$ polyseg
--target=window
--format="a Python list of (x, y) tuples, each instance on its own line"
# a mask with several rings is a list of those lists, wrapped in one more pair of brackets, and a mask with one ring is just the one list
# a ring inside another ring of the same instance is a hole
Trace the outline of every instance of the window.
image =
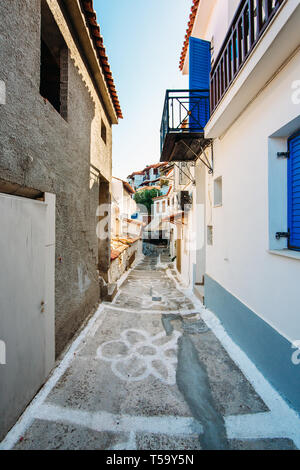
[(64, 119), (67, 119), (68, 76), (68, 49), (63, 37), (45, 0), (43, 0), (41, 7), (41, 53), (40, 76), (40, 94), (51, 103), (54, 108), (61, 114)]
[(107, 130), (105, 125), (102, 119), (101, 120), (101, 135), (102, 139), (106, 145), (107, 139)]
[(223, 205), (222, 204), (222, 177), (219, 177), (214, 180), (214, 205), (215, 207)]
[(160, 211), (160, 204), (158, 201), (156, 204), (156, 212), (159, 213)]
[(166, 210), (166, 201), (163, 201), (162, 204), (162, 212), (164, 213)]
[(288, 171), (288, 217), (289, 239), (289, 248), (295, 250), (300, 251), (300, 130), (298, 133), (292, 136), (289, 140), (289, 148)]

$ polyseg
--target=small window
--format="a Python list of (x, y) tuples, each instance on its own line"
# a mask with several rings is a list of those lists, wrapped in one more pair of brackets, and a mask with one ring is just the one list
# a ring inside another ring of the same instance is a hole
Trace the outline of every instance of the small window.
[(218, 177), (218, 178), (214, 180), (214, 206), (221, 206), (222, 204), (222, 177)]
[(156, 212), (159, 213), (160, 211), (160, 204), (161, 203), (157, 202), (156, 207)]
[(102, 139), (106, 145), (107, 139), (107, 130), (103, 120), (101, 120), (101, 135)]
[(68, 48), (51, 12), (45, 0), (43, 0), (41, 8), (41, 51), (40, 74), (40, 94), (51, 103), (54, 108), (61, 114), (64, 119), (67, 119), (68, 78)]
[(166, 201), (163, 201), (162, 204), (162, 212), (164, 213), (166, 210)]
[(213, 245), (213, 226), (209, 225), (208, 227), (207, 225), (207, 245)]

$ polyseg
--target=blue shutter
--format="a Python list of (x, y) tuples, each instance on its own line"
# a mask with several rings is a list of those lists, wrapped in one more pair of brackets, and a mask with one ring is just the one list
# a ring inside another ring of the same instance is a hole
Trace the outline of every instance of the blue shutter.
[(288, 161), (288, 226), (290, 231), (289, 248), (297, 250), (300, 250), (300, 132), (289, 139), (289, 147), (290, 157)]
[[(203, 90), (209, 90), (210, 86), (211, 56), (211, 46), (210, 42), (192, 37), (190, 37), (189, 44), (189, 86), (190, 90), (198, 89)], [(190, 108), (191, 114), (189, 119), (190, 123), (189, 127), (196, 131), (203, 130), (210, 117), (209, 96), (209, 91), (200, 93), (190, 92)]]

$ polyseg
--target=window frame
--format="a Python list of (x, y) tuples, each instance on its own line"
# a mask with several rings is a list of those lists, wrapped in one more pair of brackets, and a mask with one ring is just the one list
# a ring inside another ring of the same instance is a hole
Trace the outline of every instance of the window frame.
[(291, 173), (291, 162), (290, 147), (291, 141), (295, 139), (296, 137), (300, 137), (300, 130), (299, 128), (296, 132), (291, 135), (290, 136), (287, 141), (287, 149), (289, 153), (289, 156), (287, 166), (287, 211), (288, 219), (287, 221), (288, 231), (290, 235), (288, 239), (288, 241), (287, 246), (289, 250), (300, 252), (300, 245), (299, 243), (299, 247), (290, 245), (290, 240), (292, 232), (292, 196), (292, 192), (291, 192), (293, 181)]

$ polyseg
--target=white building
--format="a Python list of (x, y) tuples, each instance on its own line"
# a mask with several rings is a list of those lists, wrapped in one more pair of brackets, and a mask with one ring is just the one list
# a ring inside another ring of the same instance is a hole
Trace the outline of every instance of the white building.
[(144, 180), (144, 175), (143, 171), (137, 171), (139, 172), (134, 172), (130, 175), (127, 177), (127, 181), (135, 190), (139, 188), (143, 182)]
[(127, 178), (128, 183), (136, 190), (144, 186), (146, 187), (151, 186), (155, 186), (159, 185), (159, 183), (162, 169), (168, 164), (164, 163), (157, 163), (152, 165), (148, 165), (141, 171), (134, 172), (130, 175)]
[(137, 212), (137, 205), (133, 197), (135, 193), (134, 189), (126, 182), (118, 178), (114, 177), (112, 179), (112, 237), (140, 236), (142, 225), (131, 219), (131, 216)]
[[(208, 88), (210, 97), (210, 114), (204, 119), (205, 92), (189, 92), (190, 99), (199, 100), (198, 115), (194, 110), (188, 118), (188, 129), (182, 125), (180, 134), (163, 124), (162, 161), (195, 160), (197, 238), (195, 254), (190, 253), (190, 258), (195, 260), (193, 283), (196, 288), (204, 274), (204, 287), (205, 305), (219, 316), (224, 326), (237, 343), (291, 405), (300, 411), (300, 366), (295, 359), (293, 344), (300, 339), (300, 326), (298, 289), (300, 277), (300, 16), (300, 0), (245, 1), (229, 0), (195, 0), (180, 63), (183, 73), (189, 74), (191, 90)], [(170, 151), (170, 141), (176, 138), (179, 144)], [(204, 163), (213, 170), (212, 174)]]

